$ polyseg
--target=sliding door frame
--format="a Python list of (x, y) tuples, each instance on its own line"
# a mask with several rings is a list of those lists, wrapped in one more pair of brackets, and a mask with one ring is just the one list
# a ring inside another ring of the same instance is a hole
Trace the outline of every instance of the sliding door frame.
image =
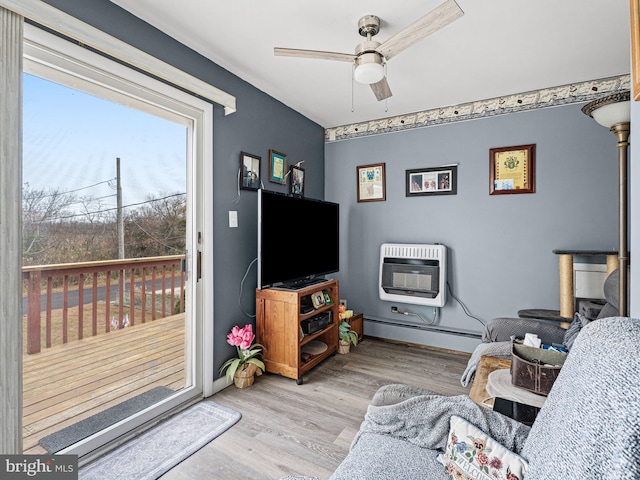
[[(89, 40), (85, 43), (102, 52), (118, 52), (117, 59), (132, 59), (131, 63), (137, 70), (132, 69), (70, 43), (75, 48), (91, 54), (110, 65), (104, 70), (109, 73), (115, 69), (127, 71), (124, 78), (129, 75), (146, 77), (144, 83), (154, 81), (157, 85), (157, 94), (171, 98), (180, 98), (179, 102), (190, 105), (193, 113), (175, 112), (191, 118), (193, 122), (189, 145), (190, 150), (197, 159), (188, 173), (188, 178), (193, 192), (199, 192), (191, 200), (195, 212), (194, 221), (198, 223), (187, 255), (188, 275), (200, 275), (194, 282), (197, 301), (192, 305), (195, 321), (193, 330), (190, 334), (196, 360), (192, 362), (193, 386), (199, 392), (195, 397), (193, 388), (169, 398), (157, 407), (151, 407), (134, 416), (139, 428), (150, 425), (157, 421), (160, 410), (177, 409), (186, 402), (202, 396), (206, 397), (213, 394), (213, 231), (213, 104), (140, 73), (140, 69), (163, 79), (175, 78), (176, 85), (224, 106), (226, 114), (233, 113), (235, 109), (235, 98), (216, 88), (168, 65), (38, 0), (0, 0), (0, 6), (47, 26), (62, 25), (53, 29), (63, 34), (70, 32), (73, 38), (82, 41), (84, 31)], [(75, 451), (63, 451), (58, 453), (73, 453), (83, 456), (81, 464), (101, 453), (93, 436), (75, 446)], [(107, 430), (112, 443), (124, 441), (130, 434), (130, 429), (117, 424)], [(21, 432), (16, 429), (3, 438), (3, 444), (21, 443)], [(8, 341), (21, 346), (21, 331), (19, 328)], [(21, 98), (15, 110), (6, 113), (21, 120)], [(20, 201), (15, 201), (11, 204), (16, 210), (9, 213), (20, 215)], [(21, 380), (12, 385), (7, 390), (21, 390)], [(21, 88), (16, 92), (4, 92), (5, 95), (17, 94), (21, 97)], [(17, 164), (21, 178), (21, 158), (16, 158)], [(16, 273), (12, 278), (18, 283), (21, 276)], [(12, 413), (21, 416), (21, 407)], [(32, 26), (24, 26), (31, 30), (42, 31)], [(4, 53), (10, 46), (0, 46)], [(26, 36), (34, 36), (33, 31)], [(21, 130), (16, 135), (21, 138)], [(16, 157), (21, 157), (21, 150)], [(196, 259), (201, 262), (196, 266)]]

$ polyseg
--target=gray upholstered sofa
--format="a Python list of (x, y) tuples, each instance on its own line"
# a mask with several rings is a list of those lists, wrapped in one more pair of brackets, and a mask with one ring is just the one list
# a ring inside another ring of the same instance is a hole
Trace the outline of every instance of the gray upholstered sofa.
[(375, 395), (347, 456), (332, 476), (331, 480), (419, 479), (436, 480), (449, 478), (443, 466), (435, 460), (437, 453), (445, 450), (449, 436), (449, 421), (452, 415), (463, 417), (511, 451), (522, 456), (529, 463), (525, 480), (560, 479), (601, 480), (640, 479), (640, 320), (616, 317), (592, 323), (580, 331), (557, 380), (531, 429), (498, 413), (479, 407), (466, 396), (446, 397), (405, 385), (392, 385), (381, 388)]

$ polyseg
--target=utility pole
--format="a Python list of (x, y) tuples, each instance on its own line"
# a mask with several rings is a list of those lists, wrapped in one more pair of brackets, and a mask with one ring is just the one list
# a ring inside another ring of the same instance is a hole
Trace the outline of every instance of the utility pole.
[(118, 259), (125, 259), (124, 250), (124, 223), (123, 218), (122, 195), (121, 177), (120, 170), (120, 160), (119, 156), (116, 160), (116, 164), (117, 196), (117, 227), (118, 249)]

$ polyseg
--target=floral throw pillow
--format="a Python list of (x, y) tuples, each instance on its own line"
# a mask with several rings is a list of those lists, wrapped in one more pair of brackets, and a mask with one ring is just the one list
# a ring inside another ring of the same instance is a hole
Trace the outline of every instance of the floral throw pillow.
[(447, 473), (453, 480), (523, 480), (529, 464), (521, 457), (507, 449), (463, 418), (453, 415), (450, 420), (450, 429), (445, 454), (438, 454), (438, 461), (444, 465)]

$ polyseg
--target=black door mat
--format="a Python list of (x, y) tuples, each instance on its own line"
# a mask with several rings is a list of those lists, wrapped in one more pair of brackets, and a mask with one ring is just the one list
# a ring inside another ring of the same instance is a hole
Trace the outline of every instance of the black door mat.
[(166, 387), (161, 386), (154, 388), (114, 406), (76, 423), (44, 437), (39, 440), (39, 444), (51, 454), (57, 452), (114, 424), (166, 398), (176, 392)]

